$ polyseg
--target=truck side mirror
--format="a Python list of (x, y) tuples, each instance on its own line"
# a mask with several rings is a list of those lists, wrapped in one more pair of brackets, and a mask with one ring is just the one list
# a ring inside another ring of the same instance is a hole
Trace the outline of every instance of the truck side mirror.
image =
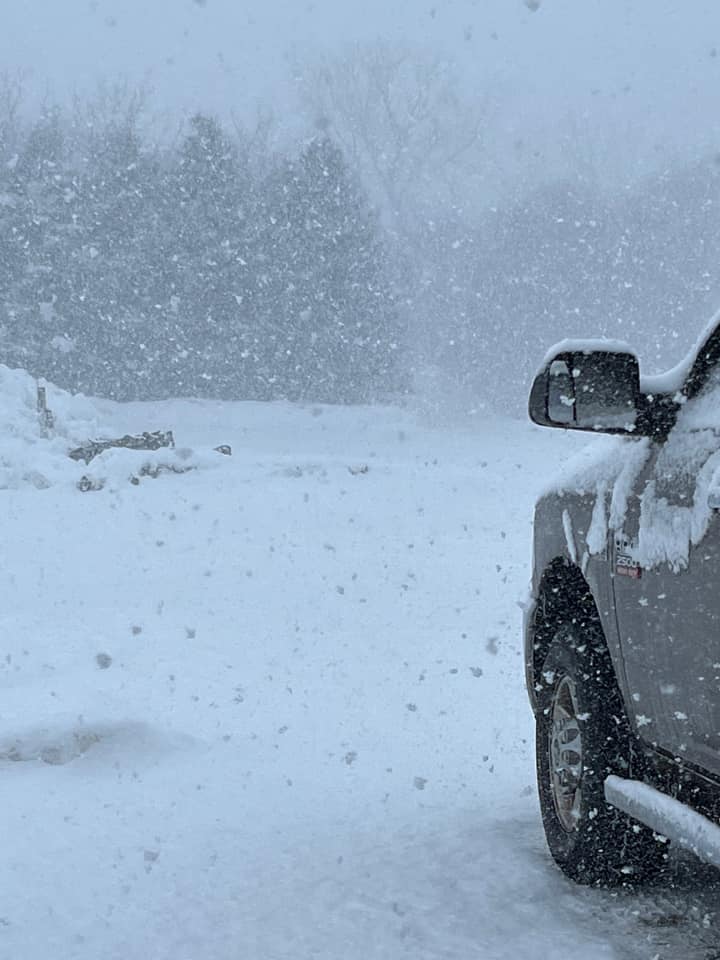
[(637, 428), (638, 413), (641, 403), (639, 367), (637, 357), (630, 352), (610, 350), (603, 341), (597, 341), (597, 347), (591, 342), (574, 349), (563, 344), (552, 352), (532, 385), (529, 403), (529, 414), (532, 421), (544, 426), (618, 434), (634, 434)]

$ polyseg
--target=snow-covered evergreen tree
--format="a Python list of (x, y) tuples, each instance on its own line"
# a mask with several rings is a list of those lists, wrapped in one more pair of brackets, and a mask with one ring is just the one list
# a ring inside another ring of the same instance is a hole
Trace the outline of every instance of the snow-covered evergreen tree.
[(290, 319), (287, 336), (277, 342), (277, 373), (290, 397), (361, 402), (388, 391), (398, 375), (396, 355), (401, 333), (384, 263), (377, 221), (338, 147), (325, 137), (311, 140), (297, 160), (284, 166), (272, 194), (278, 209), (273, 219), (271, 255), (281, 267), (274, 279), (269, 299), (269, 309)]

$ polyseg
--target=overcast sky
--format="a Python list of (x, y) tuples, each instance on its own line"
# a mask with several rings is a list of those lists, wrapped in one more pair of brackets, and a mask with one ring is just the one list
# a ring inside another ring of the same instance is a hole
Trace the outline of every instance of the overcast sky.
[(60, 99), (73, 89), (92, 87), (98, 78), (123, 75), (148, 81), (157, 107), (183, 113), (196, 108), (242, 113), (259, 99), (272, 101), (281, 115), (291, 102), (291, 63), (311, 61), (321, 49), (341, 52), (349, 43), (382, 37), (411, 48), (436, 51), (452, 59), (465, 76), (469, 95), (493, 89), (508, 128), (551, 128), (570, 113), (584, 118), (585, 125), (621, 156), (627, 127), (632, 125), (645, 144), (683, 146), (690, 151), (713, 144), (718, 131), (717, 94), (720, 85), (720, 4), (715, 0), (543, 0), (533, 13), (523, 0), (11, 0), (3, 0), (0, 36), (0, 62), (6, 69), (27, 71), (29, 86), (36, 91), (48, 89)]

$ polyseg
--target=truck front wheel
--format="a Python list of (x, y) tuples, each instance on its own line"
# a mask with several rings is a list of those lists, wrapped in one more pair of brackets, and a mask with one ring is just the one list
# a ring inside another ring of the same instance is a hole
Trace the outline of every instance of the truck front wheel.
[(555, 861), (570, 879), (583, 884), (615, 885), (641, 882), (657, 874), (666, 860), (666, 846), (647, 828), (634, 822), (604, 800), (604, 781), (609, 774), (630, 777), (633, 741), (606, 646), (597, 626), (581, 630), (575, 626), (562, 627), (555, 635), (542, 668), (536, 720), (536, 752), (539, 799), (548, 846)]

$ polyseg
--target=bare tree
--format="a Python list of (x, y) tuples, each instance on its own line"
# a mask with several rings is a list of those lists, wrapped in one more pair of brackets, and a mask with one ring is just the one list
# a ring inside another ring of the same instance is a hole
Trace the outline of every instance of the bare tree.
[(0, 74), (0, 159), (10, 160), (16, 149), (20, 133), (21, 124), (20, 117), (20, 110), (23, 100), (23, 78), (21, 74), (12, 74), (5, 72)]
[(277, 153), (278, 125), (276, 116), (270, 107), (260, 104), (257, 108), (252, 119), (241, 119), (236, 112), (231, 112), (231, 120), (235, 136), (235, 142), (240, 160), (245, 167), (254, 171), (258, 172), (265, 168), (269, 159)]
[(443, 60), (395, 50), (383, 42), (368, 46), (356, 44), (339, 57), (329, 57), (297, 70), (300, 93), (315, 125), (333, 136), (372, 191), (390, 222), (404, 233), (417, 210), (454, 198), (458, 183), (478, 174), (483, 153), (483, 133), (487, 120), (489, 98), (481, 97), (469, 101), (459, 94), (460, 85), (451, 67)]
[(124, 136), (136, 138), (142, 131), (143, 120), (146, 116), (150, 92), (144, 84), (136, 85), (125, 79), (108, 82), (103, 81), (98, 84), (92, 98), (83, 98), (77, 93), (73, 98), (70, 126), (75, 148), (81, 151), (102, 151), (108, 142)]

